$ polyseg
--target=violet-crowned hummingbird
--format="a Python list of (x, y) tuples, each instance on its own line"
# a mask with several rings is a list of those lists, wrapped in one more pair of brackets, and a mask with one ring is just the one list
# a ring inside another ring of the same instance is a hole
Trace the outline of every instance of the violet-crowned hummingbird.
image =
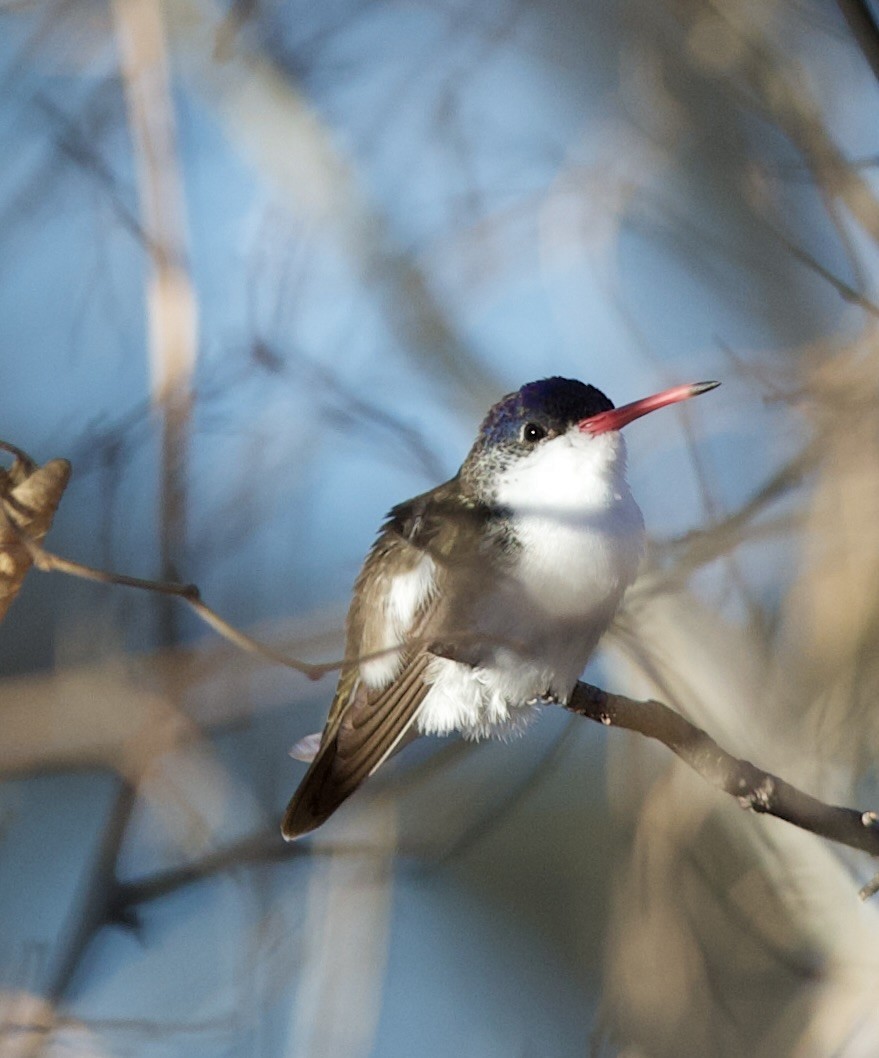
[(472, 740), (523, 728), (542, 702), (564, 703), (637, 572), (644, 541), (643, 518), (626, 481), (626, 449), (620, 428), (645, 414), (716, 388), (716, 381), (678, 386), (618, 408), (598, 389), (575, 380), (555, 377), (529, 383), (492, 406), (459, 472), (447, 482), (392, 509), (356, 581), (347, 620), (346, 658), (323, 733), (305, 738), (293, 753), (312, 762), (286, 811), (281, 833), (289, 841), (316, 828), (410, 736), (458, 731)]

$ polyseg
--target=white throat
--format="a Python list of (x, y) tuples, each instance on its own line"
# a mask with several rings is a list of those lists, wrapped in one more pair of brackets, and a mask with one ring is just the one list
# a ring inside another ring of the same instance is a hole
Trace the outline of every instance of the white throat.
[(614, 508), (629, 491), (625, 476), (626, 464), (625, 441), (619, 432), (609, 432), (594, 438), (573, 427), (564, 434), (540, 444), (531, 454), (517, 460), (499, 479), (496, 502), (523, 516), (547, 516), (590, 512), (594, 514)]
[(515, 534), (521, 546), (517, 579), (532, 603), (548, 618), (587, 618), (615, 610), (626, 587), (634, 580), (643, 545), (643, 520), (625, 479), (625, 442), (617, 431), (593, 438), (573, 428), (563, 435), (543, 443), (533, 454), (520, 460), (500, 479), (496, 501), (511, 510)]
[(625, 446), (618, 432), (589, 438), (574, 429), (545, 443), (503, 473), (493, 500), (509, 510), (518, 546), (511, 571), (485, 598), (476, 625), (488, 635), (528, 645), (526, 657), (499, 652), (496, 661), (474, 671), (442, 658), (433, 663), (428, 679), (433, 685), (418, 717), (421, 731), (441, 733), (457, 728), (470, 737), (512, 730), (531, 715), (522, 705), (550, 691), (565, 699), (613, 617), (627, 587), (635, 579), (643, 544), (643, 520), (625, 479)]

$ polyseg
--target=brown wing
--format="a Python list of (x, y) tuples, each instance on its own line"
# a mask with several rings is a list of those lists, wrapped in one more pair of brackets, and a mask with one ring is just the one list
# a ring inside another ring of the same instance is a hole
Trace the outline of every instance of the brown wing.
[(420, 652), (406, 664), (399, 676), (383, 691), (371, 699), (359, 678), (347, 707), (325, 733), (319, 750), (286, 810), (282, 826), (282, 834), (286, 840), (292, 840), (320, 826), (358, 786), (384, 762), (407, 732), (428, 689), (423, 680), (424, 671), (431, 658), (427, 652)]
[[(365, 656), (384, 646), (381, 628), (387, 579), (383, 571), (390, 567), (401, 571), (430, 555), (436, 563), (437, 590), (416, 616), (408, 634), (414, 638), (430, 633), (437, 641), (434, 650), (419, 648), (403, 659), (400, 672), (386, 688), (369, 692), (362, 682), (357, 664), (346, 667), (342, 672), (319, 749), (285, 813), (281, 833), (289, 841), (320, 826), (348, 796), (388, 758), (411, 727), (428, 689), (422, 677), (434, 655), (454, 656), (452, 648), (440, 647), (443, 629), (451, 619), (453, 627), (466, 627), (466, 618), (448, 610), (450, 600), (443, 581), (451, 561), (483, 562), (482, 557), (469, 555), (461, 534), (480, 513), (462, 500), (453, 480), (394, 509), (367, 559), (356, 584), (348, 619), (347, 652), (349, 657)], [(459, 658), (472, 665), (479, 661), (475, 655)], [(468, 576), (457, 578), (466, 584)]]

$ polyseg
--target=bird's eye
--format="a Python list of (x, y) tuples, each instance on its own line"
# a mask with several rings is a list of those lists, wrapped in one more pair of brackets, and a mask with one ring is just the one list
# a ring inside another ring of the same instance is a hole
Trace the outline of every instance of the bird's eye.
[(537, 443), (545, 437), (547, 433), (546, 429), (540, 425), (532, 422), (524, 424), (522, 431), (522, 439), (526, 442), (533, 444)]

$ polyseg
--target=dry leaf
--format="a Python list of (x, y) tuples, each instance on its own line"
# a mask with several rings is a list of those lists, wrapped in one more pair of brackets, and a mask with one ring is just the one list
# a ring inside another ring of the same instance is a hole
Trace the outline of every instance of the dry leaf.
[(32, 563), (32, 558), (22, 539), (23, 533), (36, 542), (40, 542), (48, 531), (70, 475), (70, 463), (62, 459), (51, 460), (42, 467), (17, 457), (10, 470), (0, 469), (0, 495), (2, 499), (4, 516), (0, 522), (0, 621), (4, 618), (9, 607), (15, 598)]

